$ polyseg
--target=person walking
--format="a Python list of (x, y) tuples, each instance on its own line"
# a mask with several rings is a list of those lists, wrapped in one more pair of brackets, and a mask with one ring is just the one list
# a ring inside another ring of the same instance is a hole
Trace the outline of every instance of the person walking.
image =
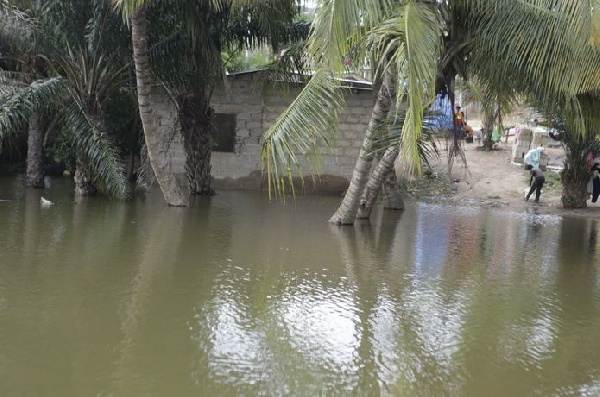
[(526, 169), (530, 171), (530, 189), (528, 193), (525, 198), (525, 201), (528, 201), (530, 197), (535, 190), (536, 197), (534, 202), (539, 203), (541, 193), (545, 180), (544, 174), (540, 168), (535, 167), (531, 164), (527, 164)]

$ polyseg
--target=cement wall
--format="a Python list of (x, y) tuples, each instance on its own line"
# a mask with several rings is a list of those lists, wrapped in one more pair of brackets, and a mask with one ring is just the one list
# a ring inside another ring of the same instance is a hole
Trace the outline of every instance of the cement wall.
[[(259, 161), (262, 135), (269, 128), (292, 101), (299, 91), (297, 86), (287, 94), (283, 92), (261, 95), (260, 83), (256, 72), (230, 76), (226, 83), (214, 92), (211, 104), (216, 113), (234, 114), (236, 123), (233, 153), (212, 151), (212, 174), (217, 188), (234, 188), (261, 189), (265, 186)], [(335, 145), (331, 150), (323, 153), (323, 167), (315, 185), (310, 177), (305, 180), (307, 191), (328, 192), (340, 192), (346, 189), (362, 144), (373, 106), (372, 91), (368, 89), (354, 90), (347, 89), (347, 107), (340, 118), (340, 133)], [(173, 171), (183, 180), (185, 159), (181, 136), (175, 125), (177, 118), (175, 107), (167, 94), (157, 86), (152, 93), (156, 106), (157, 121), (171, 153)], [(308, 168), (304, 174), (308, 176)]]

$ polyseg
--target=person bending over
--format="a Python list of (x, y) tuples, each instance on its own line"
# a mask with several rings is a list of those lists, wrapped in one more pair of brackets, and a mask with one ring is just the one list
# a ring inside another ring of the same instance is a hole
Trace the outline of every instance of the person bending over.
[(539, 200), (541, 194), (541, 190), (545, 181), (544, 175), (541, 169), (537, 168), (530, 164), (526, 164), (526, 169), (530, 171), (530, 188), (529, 193), (525, 196), (525, 201), (528, 201), (533, 192), (535, 191), (536, 196), (535, 200), (536, 204)]

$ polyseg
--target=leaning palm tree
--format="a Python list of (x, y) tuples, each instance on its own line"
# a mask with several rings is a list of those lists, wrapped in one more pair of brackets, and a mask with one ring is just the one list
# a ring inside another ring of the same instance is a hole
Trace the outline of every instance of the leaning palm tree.
[[(343, 59), (350, 51), (369, 43), (373, 59), (381, 60), (375, 66), (382, 78), (377, 97), (359, 156), (348, 189), (340, 206), (330, 220), (334, 225), (353, 224), (372, 164), (377, 132), (384, 123), (394, 104), (397, 108), (404, 107), (405, 115), (402, 133), (409, 138), (403, 139), (403, 152), (409, 161), (396, 161), (396, 167), (409, 173), (420, 172), (421, 166), (417, 141), (422, 131), (423, 113), (429, 97), (433, 97), (437, 64), (430, 61), (439, 57), (440, 25), (435, 14), (428, 5), (415, 2), (393, 5), (385, 1), (360, 1), (355, 3), (325, 2), (314, 23), (309, 45), (309, 54), (315, 74), (292, 105), (265, 134), (262, 161), (271, 176), (270, 183), (278, 193), (284, 191), (283, 171), (289, 173), (300, 166), (295, 153), (299, 148), (317, 159), (321, 143), (331, 141), (331, 134), (336, 131), (328, 127), (335, 125), (337, 115), (344, 103), (335, 79), (344, 71)], [(332, 111), (323, 114), (323, 100)], [(372, 36), (365, 36), (365, 32), (370, 32)]]
[(117, 7), (125, 19), (131, 22), (131, 38), (133, 46), (133, 58), (135, 66), (137, 87), (138, 106), (144, 132), (145, 141), (151, 166), (161, 189), (166, 203), (171, 206), (188, 206), (188, 200), (177, 183), (175, 176), (172, 171), (166, 149), (157, 129), (157, 122), (154, 117), (151, 93), (151, 71), (148, 50), (148, 20), (146, 14), (146, 0), (112, 0), (113, 4)]
[[(105, 127), (105, 105), (128, 80), (128, 62), (120, 55), (119, 36), (120, 25), (104, 2), (89, 1), (70, 5), (57, 1), (48, 1), (40, 8), (44, 10), (35, 19), (16, 9), (6, 9), (0, 30), (4, 39), (11, 42), (14, 50), (36, 55), (36, 60), (50, 77), (4, 94), (5, 101), (0, 111), (0, 122), (3, 134), (17, 131), (38, 115), (46, 115), (68, 132), (75, 146), (78, 166), (76, 172), (76, 193), (88, 194), (97, 188), (118, 198), (128, 197), (128, 188), (119, 152)], [(106, 39), (112, 34), (111, 41)]]
[[(236, 41), (245, 45), (255, 42), (257, 29), (263, 28), (263, 37), (277, 38), (269, 28), (281, 16), (291, 15), (289, 11), (296, 0), (278, 1), (244, 0), (223, 1), (219, 0), (204, 0), (200, 1), (169, 2), (159, 3), (158, 6), (173, 5), (168, 9), (172, 18), (175, 11), (175, 18), (166, 20), (182, 36), (187, 36), (187, 42), (182, 46), (187, 50), (171, 60), (176, 63), (170, 65), (180, 68), (173, 76), (180, 81), (164, 80), (172, 87), (177, 88), (177, 99), (187, 154), (186, 169), (191, 193), (210, 193), (212, 189), (210, 178), (210, 152), (212, 125), (212, 110), (209, 105), (213, 86), (221, 74), (220, 51), (224, 41)], [(187, 201), (177, 183), (158, 133), (152, 109), (151, 88), (151, 72), (148, 43), (150, 39), (147, 12), (149, 6), (145, 0), (111, 0), (125, 18), (131, 20), (139, 106), (150, 161), (167, 203), (173, 206), (186, 206)], [(241, 10), (238, 29), (233, 29), (222, 16), (231, 14), (230, 10)], [(248, 19), (248, 9), (255, 11), (253, 19)], [(181, 67), (188, 68), (183, 72)]]

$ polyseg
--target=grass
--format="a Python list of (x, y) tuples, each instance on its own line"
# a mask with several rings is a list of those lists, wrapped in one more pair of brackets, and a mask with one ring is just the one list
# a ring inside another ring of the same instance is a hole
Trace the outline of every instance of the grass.
[[(558, 192), (562, 191), (562, 185), (560, 173), (549, 171), (544, 172), (545, 181), (543, 190), (547, 192)], [(525, 180), (525, 184), (528, 185), (530, 180), (529, 174), (528, 173)]]
[(548, 191), (562, 191), (562, 183), (560, 178), (560, 174), (556, 172), (548, 172), (544, 174), (545, 178), (544, 188)]

